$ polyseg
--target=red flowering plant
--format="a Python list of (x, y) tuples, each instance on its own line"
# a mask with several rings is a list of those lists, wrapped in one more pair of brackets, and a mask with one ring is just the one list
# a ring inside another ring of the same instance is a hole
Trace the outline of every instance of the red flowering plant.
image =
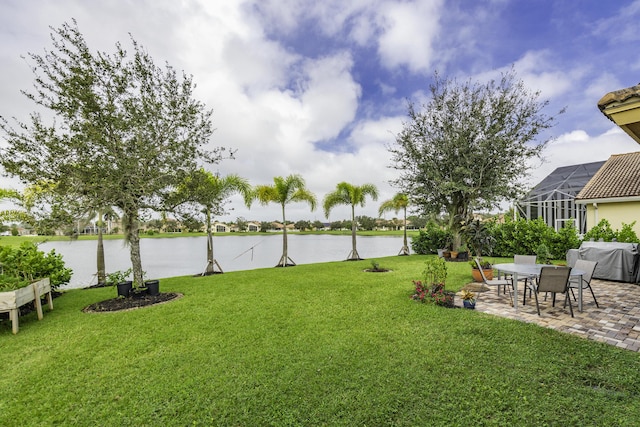
[(411, 298), (416, 301), (425, 302), (425, 299), (430, 296), (430, 290), (427, 286), (423, 285), (422, 281), (415, 281), (414, 279), (413, 283), (415, 287), (415, 291)]
[(454, 301), (455, 293), (445, 290), (445, 281), (447, 273), (445, 259), (433, 257), (428, 259), (423, 274), (426, 281), (412, 281), (415, 287), (415, 291), (411, 299), (425, 303), (430, 302), (440, 306), (453, 307)]

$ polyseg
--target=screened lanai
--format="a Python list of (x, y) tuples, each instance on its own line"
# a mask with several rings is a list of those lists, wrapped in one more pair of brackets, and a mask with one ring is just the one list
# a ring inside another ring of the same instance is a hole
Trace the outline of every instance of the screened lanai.
[(556, 169), (538, 184), (521, 200), (517, 203), (518, 211), (522, 217), (529, 219), (543, 218), (547, 225), (559, 231), (569, 219), (573, 219), (581, 234), (586, 232), (586, 205), (577, 205), (574, 201), (575, 197), (605, 162), (597, 162), (561, 167)]

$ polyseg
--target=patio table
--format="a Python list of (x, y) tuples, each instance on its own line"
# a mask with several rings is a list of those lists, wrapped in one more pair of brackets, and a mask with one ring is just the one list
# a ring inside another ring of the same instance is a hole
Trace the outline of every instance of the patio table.
[[(513, 294), (514, 302), (514, 308), (517, 313), (518, 310), (518, 276), (529, 277), (536, 276), (537, 278), (540, 274), (542, 267), (553, 267), (553, 265), (545, 264), (527, 264), (505, 263), (500, 264), (494, 264), (493, 268), (501, 272), (512, 274), (513, 280), (514, 296)], [(582, 286), (578, 286), (578, 310), (582, 313)], [(572, 268), (570, 274), (572, 276), (580, 276), (580, 281), (585, 272), (578, 269)]]

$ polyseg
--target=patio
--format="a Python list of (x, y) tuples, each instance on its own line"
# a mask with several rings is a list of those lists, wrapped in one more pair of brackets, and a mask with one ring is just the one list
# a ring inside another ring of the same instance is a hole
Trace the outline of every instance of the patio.
[[(537, 314), (535, 300), (527, 298), (526, 306), (521, 306), (523, 293), (519, 292), (519, 302), (517, 315), (510, 304), (509, 295), (499, 294), (493, 289), (478, 293), (476, 311), (536, 324), (541, 326), (576, 335), (589, 339), (602, 342), (632, 351), (640, 352), (640, 286), (628, 283), (614, 282), (592, 279), (591, 284), (600, 307), (596, 307), (590, 292), (586, 289), (583, 294), (583, 312), (577, 311), (577, 302), (573, 303), (575, 318), (571, 317), (568, 306), (563, 308), (563, 295), (558, 295), (556, 303), (556, 307), (552, 307), (550, 297), (545, 301), (542, 295), (540, 299), (541, 316)], [(462, 304), (457, 297), (456, 304)]]

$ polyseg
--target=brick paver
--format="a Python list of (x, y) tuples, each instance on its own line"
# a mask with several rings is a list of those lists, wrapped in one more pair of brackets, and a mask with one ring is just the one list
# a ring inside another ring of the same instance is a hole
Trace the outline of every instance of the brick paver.
[[(591, 285), (598, 301), (599, 307), (596, 306), (589, 290), (583, 290), (583, 312), (578, 311), (577, 302), (573, 302), (574, 318), (570, 316), (569, 307), (563, 308), (564, 296), (558, 294), (555, 307), (552, 307), (550, 296), (545, 302), (543, 295), (539, 296), (541, 316), (538, 316), (534, 299), (527, 298), (526, 305), (522, 306), (522, 286), (519, 286), (519, 301), (517, 314), (512, 306), (509, 295), (499, 294), (493, 288), (485, 292), (478, 292), (476, 308), (477, 311), (530, 323), (602, 342), (632, 351), (640, 352), (640, 285), (606, 281), (593, 279)], [(455, 304), (461, 304), (458, 297)]]

